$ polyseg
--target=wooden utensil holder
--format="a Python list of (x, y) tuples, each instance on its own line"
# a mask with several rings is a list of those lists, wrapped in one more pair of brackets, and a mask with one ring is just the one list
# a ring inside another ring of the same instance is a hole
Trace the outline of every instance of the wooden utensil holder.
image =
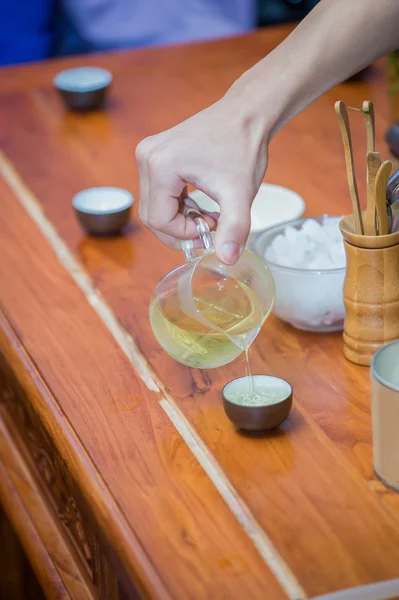
[[(399, 242), (395, 234), (385, 236), (387, 247), (375, 248), (363, 247), (367, 243), (366, 236), (360, 236), (349, 232), (347, 226), (351, 219), (346, 217), (340, 223), (341, 231), (344, 237), (347, 265), (344, 287), (344, 301), (346, 312), (344, 328), (344, 353), (346, 358), (352, 362), (362, 365), (370, 365), (372, 357), (379, 348), (388, 342), (399, 339)], [(372, 245), (377, 236), (370, 236)], [(360, 245), (354, 245), (358, 241)]]

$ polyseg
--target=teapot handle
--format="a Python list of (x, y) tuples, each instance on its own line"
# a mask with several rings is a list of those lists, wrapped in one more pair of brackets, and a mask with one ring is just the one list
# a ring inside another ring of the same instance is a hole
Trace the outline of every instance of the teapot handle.
[[(214, 247), (212, 235), (208, 226), (201, 212), (191, 207), (186, 206), (183, 211), (184, 216), (192, 219), (196, 226), (199, 238), (205, 250), (213, 250)], [(183, 240), (181, 243), (181, 247), (183, 251), (186, 261), (189, 261), (197, 258), (195, 248), (194, 240)]]

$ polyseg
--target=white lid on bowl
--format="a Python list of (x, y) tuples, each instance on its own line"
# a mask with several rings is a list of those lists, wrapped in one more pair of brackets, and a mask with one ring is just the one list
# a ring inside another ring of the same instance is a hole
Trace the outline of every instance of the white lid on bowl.
[[(252, 205), (251, 214), (251, 233), (255, 233), (281, 223), (300, 218), (303, 214), (305, 210), (305, 203), (302, 197), (294, 191), (284, 187), (272, 184), (262, 183)], [(189, 193), (190, 197), (198, 204), (201, 209), (211, 212), (220, 212), (220, 208), (218, 204), (208, 196), (198, 189)]]
[(93, 187), (78, 192), (73, 198), (72, 203), (75, 209), (88, 214), (107, 214), (119, 212), (128, 208), (133, 204), (134, 199), (131, 193), (124, 189), (116, 187)]
[(79, 67), (65, 70), (57, 74), (53, 80), (55, 87), (64, 91), (77, 92), (86, 92), (101, 89), (109, 85), (112, 80), (112, 73), (106, 70), (98, 67)]

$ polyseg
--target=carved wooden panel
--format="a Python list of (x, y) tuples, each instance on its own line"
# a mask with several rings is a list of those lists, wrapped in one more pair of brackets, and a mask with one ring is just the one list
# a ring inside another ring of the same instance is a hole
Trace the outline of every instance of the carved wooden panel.
[(45, 600), (45, 597), (36, 578), (24, 552), (10, 523), (1, 506), (0, 508), (0, 598), (14, 600)]
[(17, 380), (0, 355), (0, 403), (4, 405), (17, 428), (35, 464), (37, 475), (65, 530), (87, 570), (92, 581), (96, 588), (99, 600), (118, 600), (118, 582), (103, 553), (94, 533), (89, 524), (89, 520), (84, 518), (80, 504), (77, 500), (78, 490), (63, 461), (37, 415), (29, 399), (19, 385)]

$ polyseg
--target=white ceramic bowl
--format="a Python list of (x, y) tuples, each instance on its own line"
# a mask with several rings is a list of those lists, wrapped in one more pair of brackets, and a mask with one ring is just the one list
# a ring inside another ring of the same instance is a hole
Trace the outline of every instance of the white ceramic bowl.
[[(253, 242), (251, 249), (263, 259), (269, 268), (274, 278), (276, 289), (276, 297), (273, 311), (275, 315), (299, 329), (318, 332), (329, 332), (343, 330), (345, 311), (343, 297), (343, 287), (346, 267), (330, 269), (307, 269), (284, 266), (265, 260), (265, 252), (275, 237), (283, 233), (288, 223), (284, 223), (257, 234)], [(307, 219), (299, 219), (288, 224), (299, 230)], [(313, 219), (322, 223), (331, 217), (326, 216)]]
[[(262, 183), (252, 205), (251, 214), (251, 229), (248, 244), (251, 244), (255, 234), (256, 234), (275, 225), (288, 221), (300, 218), (304, 212), (305, 208), (305, 202), (297, 193), (287, 188), (280, 186), (266, 183)], [(212, 212), (220, 212), (220, 208), (218, 204), (208, 196), (199, 190), (195, 190), (188, 195), (204, 210)]]

